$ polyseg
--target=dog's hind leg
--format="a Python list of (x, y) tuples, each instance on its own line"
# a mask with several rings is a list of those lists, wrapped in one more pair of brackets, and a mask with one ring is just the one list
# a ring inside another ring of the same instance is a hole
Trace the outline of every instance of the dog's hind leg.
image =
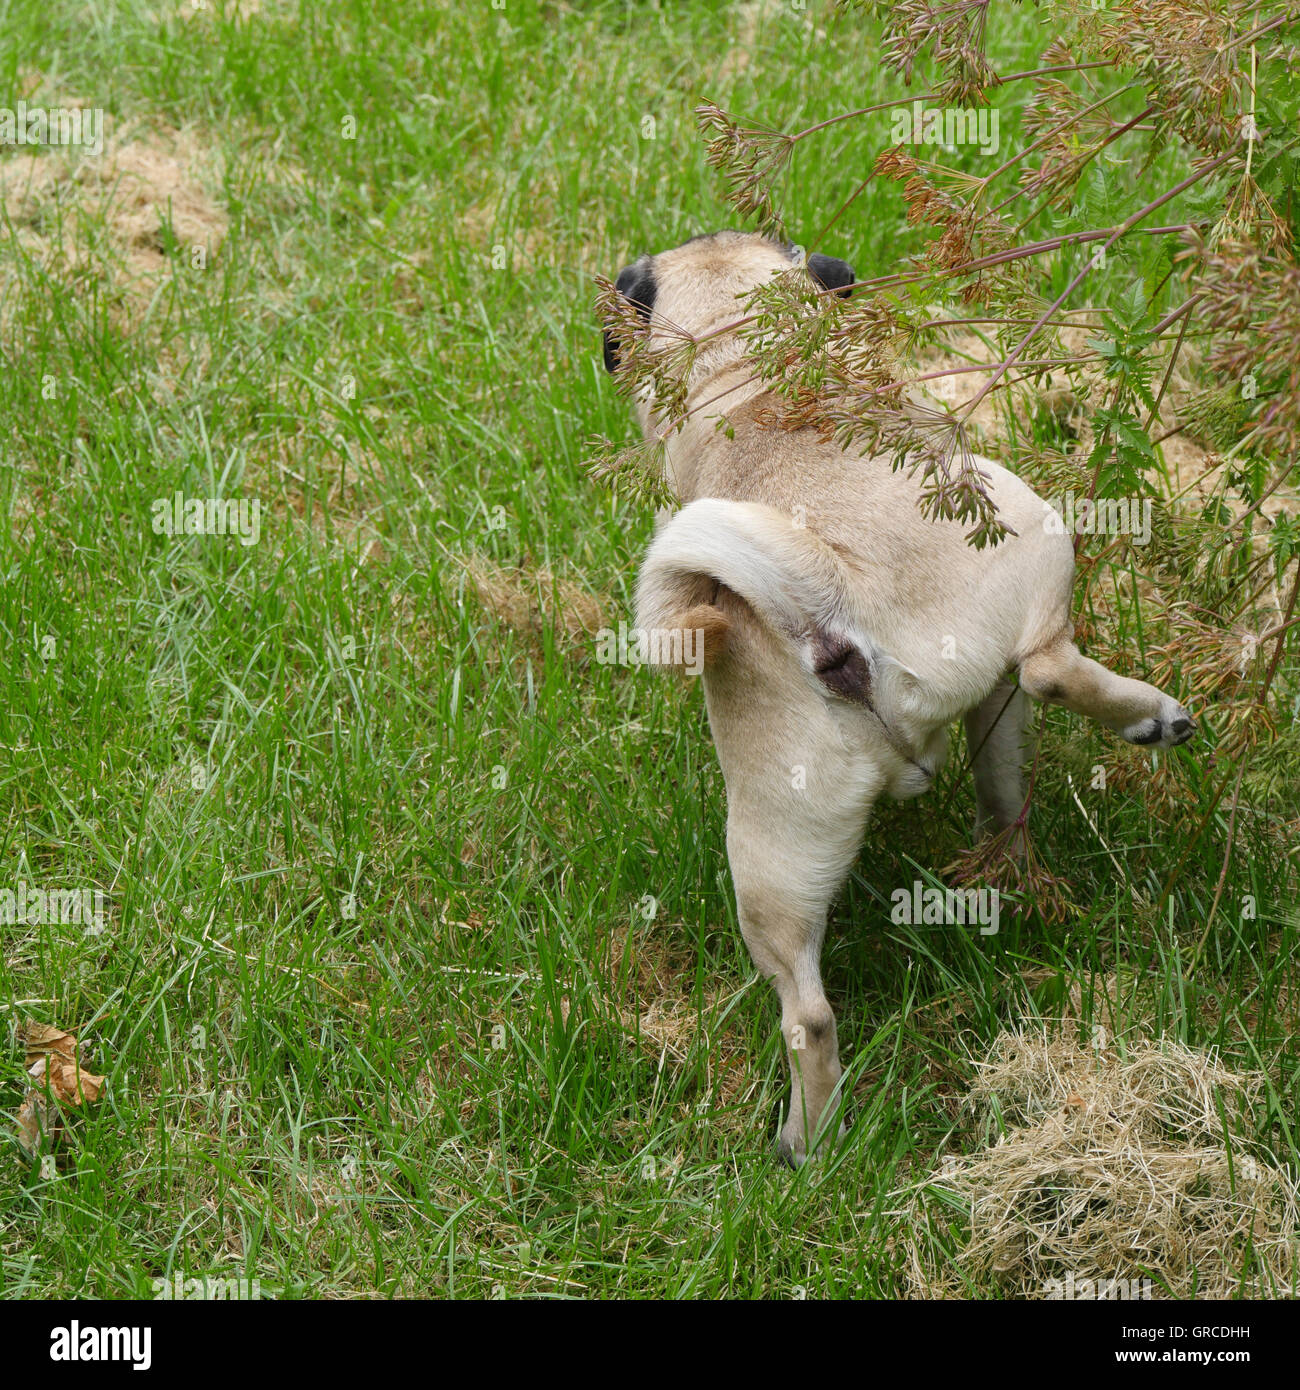
[(1065, 633), (1029, 654), (1020, 664), (1020, 686), (1034, 698), (1061, 704), (1072, 711), (1097, 720), (1130, 743), (1167, 749), (1189, 740), (1197, 729), (1188, 711), (1175, 700), (1145, 682), (1119, 676), (1082, 655)]
[(727, 845), (741, 931), (758, 971), (773, 983), (781, 1004), (781, 1022), (792, 1078), (790, 1109), (779, 1140), (780, 1156), (797, 1167), (834, 1128), (840, 1107), (836, 1089), (841, 1076), (835, 1018), (822, 985), (820, 959), (829, 906), (860, 847), (868, 811), (885, 778), (869, 739), (875, 729), (867, 713), (847, 708), (811, 687), (789, 648), (762, 661), (729, 656), (705, 676), (710, 719), (727, 786)]
[[(964, 719), (975, 786), (976, 802), (975, 836), (979, 839), (1007, 830), (1020, 819), (1026, 800), (1024, 769), (1030, 706), (1024, 691), (1006, 679), (1000, 681), (983, 701), (967, 713)], [(1022, 852), (1024, 838), (1021, 832), (1013, 849)]]
[[(741, 931), (757, 970), (771, 981), (781, 1002), (781, 1027), (791, 1074), (790, 1108), (777, 1145), (781, 1158), (796, 1167), (812, 1153), (833, 1127), (839, 1108), (836, 1088), (841, 1076), (835, 1015), (823, 989), (820, 961), (829, 903), (848, 862), (830, 864), (824, 856), (817, 862), (815, 845), (756, 839), (745, 811), (729, 819), (728, 852), (735, 886)], [(816, 886), (809, 880), (813, 875), (822, 881)], [(851, 863), (852, 851), (842, 857)]]

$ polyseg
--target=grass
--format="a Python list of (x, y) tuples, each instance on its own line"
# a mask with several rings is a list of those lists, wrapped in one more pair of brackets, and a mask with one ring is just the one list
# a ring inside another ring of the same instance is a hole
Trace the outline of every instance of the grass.
[[(835, 918), (824, 964), (856, 1108), (850, 1140), (827, 1164), (791, 1176), (770, 1155), (784, 1083), (774, 1000), (753, 973), (736, 928), (723, 842), (722, 792), (699, 691), (593, 661), (592, 625), (621, 618), (652, 521), (584, 481), (585, 440), (632, 430), (600, 367), (590, 275), (732, 221), (689, 115), (703, 98), (788, 129), (893, 94), (858, 27), (777, 7), (614, 3), (372, 6), (108, 4), (8, 3), (0, 91), (104, 107), (121, 142), (181, 153), (184, 181), (144, 239), (70, 173), (55, 192), (10, 200), (0, 239), (0, 568), (1, 882), (104, 889), (108, 927), (0, 926), (0, 1112), (15, 1113), (25, 1091), (18, 1021), (31, 1017), (78, 1032), (107, 1098), (74, 1114), (44, 1164), (0, 1149), (0, 1290), (10, 1297), (147, 1297), (154, 1277), (246, 1277), (278, 1297), (882, 1297), (898, 1290), (895, 1195), (968, 1135), (960, 1104), (975, 1056), (1022, 1016), (1162, 1032), (1271, 1078), (1250, 1141), (1295, 1164), (1294, 866), (1268, 848), (1275, 824), (1297, 814), (1295, 787), (1250, 786), (1221, 911), (1211, 919), (1227, 816), (1193, 843), (1215, 779), (1194, 754), (1174, 754), (1175, 809), (1159, 821), (1132, 790), (1089, 799), (1093, 829), (1071, 795), (1099, 764), (1142, 779), (1152, 763), (1058, 712), (1049, 716), (1033, 830), (1079, 907), (1064, 929), (1020, 919), (993, 936), (889, 922), (889, 890), (946, 865), (965, 844), (973, 807), (956, 758), (926, 801), (882, 808)], [(820, 227), (860, 179), (861, 137), (850, 122), (795, 161), (785, 205), (792, 228)], [(826, 249), (878, 266), (918, 243), (892, 185), (858, 202)], [(156, 535), (151, 504), (174, 495), (259, 499), (261, 538)], [(1032, 67), (1043, 37), (1031, 19), (997, 38), (999, 58)], [(1165, 913), (1155, 907), (1174, 858), (1186, 849)]]

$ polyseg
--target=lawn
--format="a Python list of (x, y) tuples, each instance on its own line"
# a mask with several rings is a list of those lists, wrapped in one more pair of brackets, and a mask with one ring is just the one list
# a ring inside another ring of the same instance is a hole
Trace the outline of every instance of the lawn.
[[(103, 922), (0, 924), (0, 1293), (10, 1297), (149, 1297), (157, 1278), (255, 1279), (263, 1297), (889, 1298), (905, 1291), (902, 1244), (961, 1242), (960, 1224), (909, 1227), (908, 1193), (989, 1136), (963, 1103), (978, 1063), (1007, 1028), (1164, 1038), (1265, 1077), (1233, 1140), (1295, 1174), (1300, 1061), (1295, 1038), (1297, 769), (1252, 767), (1225, 871), (1228, 810), (1214, 803), (1213, 718), (1201, 743), (1163, 755), (1131, 749), (1059, 709), (1047, 715), (1032, 827), (1038, 853), (1070, 890), (1065, 922), (1017, 913), (996, 934), (890, 921), (890, 891), (936, 875), (968, 845), (974, 798), (957, 753), (930, 797), (880, 810), (831, 926), (824, 964), (855, 1108), (849, 1139), (830, 1159), (791, 1174), (771, 1149), (786, 1085), (775, 999), (739, 940), (725, 854), (723, 789), (697, 687), (595, 660), (597, 629), (630, 619), (630, 594), (654, 516), (587, 479), (592, 437), (632, 438), (632, 415), (602, 370), (592, 276), (735, 221), (691, 114), (701, 100), (789, 130), (898, 94), (866, 21), (788, 5), (604, 3), (108, 3), (20, 0), (5, 6), (0, 102), (103, 109), (103, 152), (0, 149), (0, 637), (0, 886), (101, 890)], [(29, 1019), (75, 1033), (103, 1096), (71, 1108), (34, 1157), (11, 1141), (27, 1087), (22, 1030)], [(800, 149), (782, 192), (790, 227), (811, 237), (853, 192), (890, 127), (847, 123)], [(843, 215), (823, 247), (867, 273), (922, 245), (895, 184), (877, 182)], [(245, 500), (245, 534), (171, 534), (154, 524), (175, 498)], [(1048, 21), (1030, 9), (991, 38), (1000, 64), (1035, 67)], [(1126, 638), (1144, 652), (1141, 604), (1123, 607)], [(1300, 704), (1294, 641), (1278, 680)], [(1106, 795), (1087, 794), (1096, 766), (1112, 771)], [(1159, 776), (1162, 813), (1138, 785)]]

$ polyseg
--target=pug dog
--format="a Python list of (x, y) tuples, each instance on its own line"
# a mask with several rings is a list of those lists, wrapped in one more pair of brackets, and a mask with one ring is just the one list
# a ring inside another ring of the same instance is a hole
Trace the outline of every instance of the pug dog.
[[(909, 798), (929, 789), (944, 758), (949, 726), (962, 717), (972, 753), (977, 834), (1018, 833), (1026, 800), (1024, 768), (1030, 699), (1052, 702), (1100, 722), (1130, 743), (1166, 749), (1191, 739), (1196, 725), (1183, 705), (1147, 683), (1118, 676), (1080, 653), (1072, 639), (1073, 544), (1063, 527), (1045, 525), (1048, 507), (1019, 477), (989, 459), (975, 459), (1009, 535), (996, 545), (974, 549), (958, 521), (928, 520), (918, 508), (920, 481), (880, 458), (823, 441), (813, 429), (764, 428), (759, 414), (778, 404), (755, 373), (736, 323), (747, 313), (742, 297), (778, 272), (806, 273), (821, 292), (851, 293), (855, 274), (847, 263), (824, 255), (808, 256), (756, 234), (722, 231), (637, 261), (619, 274), (615, 288), (635, 305), (653, 352), (689, 336), (704, 341), (689, 370), (684, 427), (666, 436), (666, 478), (681, 506), (661, 519), (640, 571), (636, 594), (636, 628), (680, 639), (648, 643), (661, 665), (681, 664), (681, 652), (701, 650), (706, 706), (727, 792), (726, 842), (741, 931), (757, 969), (775, 986), (793, 1082), (777, 1151), (796, 1167), (834, 1130), (840, 1107), (836, 1019), (823, 990), (820, 959), (829, 907), (859, 850), (872, 805), (880, 795)], [(646, 436), (662, 427), (645, 392), (636, 406)], [(621, 342), (606, 334), (605, 365), (616, 370)]]

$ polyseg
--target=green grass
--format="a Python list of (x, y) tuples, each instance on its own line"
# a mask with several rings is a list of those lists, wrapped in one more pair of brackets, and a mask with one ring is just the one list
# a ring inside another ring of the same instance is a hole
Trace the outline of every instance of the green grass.
[[(722, 788), (698, 691), (598, 663), (574, 616), (592, 599), (617, 623), (653, 521), (586, 483), (581, 466), (589, 436), (630, 437), (631, 419), (601, 371), (589, 276), (733, 220), (705, 163), (690, 111), (703, 98), (787, 129), (894, 94), (858, 26), (775, 8), (739, 50), (746, 7), (592, 3), (273, 5), (244, 20), (220, 3), (183, 19), (180, 5), (7, 3), (0, 105), (40, 71), (52, 96), (80, 94), (142, 140), (180, 129), (203, 158), (197, 179), (229, 224), (204, 269), (167, 234), (155, 294), (129, 288), (109, 226), (56, 201), (1, 229), (0, 738), (0, 882), (104, 888), (112, 905), (103, 935), (56, 924), (0, 927), (0, 1020), (37, 1019), (77, 1031), (110, 1084), (104, 1101), (74, 1114), (45, 1166), (0, 1147), (0, 1291), (17, 1296), (146, 1296), (155, 1276), (249, 1277), (275, 1296), (886, 1296), (897, 1289), (893, 1195), (966, 1135), (959, 1104), (975, 1056), (1021, 1016), (1060, 1017), (1076, 985), (1080, 1027), (1101, 1016), (1097, 979), (1117, 971), (1124, 1015), (1271, 1077), (1252, 1141), (1295, 1163), (1294, 882), (1268, 831), (1297, 812), (1295, 788), (1249, 785), (1221, 911), (1211, 920), (1227, 814), (1192, 845), (1215, 781), (1202, 760), (1175, 754), (1180, 807), (1166, 824), (1123, 791), (1089, 802), (1108, 854), (1070, 796), (1117, 745), (1061, 713), (1049, 718), (1033, 826), (1040, 851), (1083, 906), (1065, 928), (1014, 922), (994, 937), (889, 922), (889, 889), (950, 862), (965, 844), (973, 807), (955, 756), (934, 796), (881, 811), (836, 916), (824, 962), (855, 1102), (855, 1128), (834, 1160), (792, 1176), (770, 1154), (784, 1083), (774, 999), (753, 973), (737, 931), (724, 852)], [(861, 179), (862, 136), (850, 122), (796, 161), (783, 203), (797, 235), (820, 227)], [(153, 534), (150, 503), (175, 493), (260, 499), (261, 540)], [(919, 243), (892, 184), (856, 203), (826, 249), (878, 267)], [(501, 621), (478, 599), (467, 565), (513, 574), (537, 621)], [(0, 1112), (15, 1113), (24, 1093), (22, 1046), (0, 1028)], [(1032, 67), (1043, 38), (1030, 20), (998, 38), (1000, 60)], [(43, 264), (30, 237), (56, 241), (64, 218), (85, 260)], [(1182, 850), (1168, 917), (1153, 905)]]

